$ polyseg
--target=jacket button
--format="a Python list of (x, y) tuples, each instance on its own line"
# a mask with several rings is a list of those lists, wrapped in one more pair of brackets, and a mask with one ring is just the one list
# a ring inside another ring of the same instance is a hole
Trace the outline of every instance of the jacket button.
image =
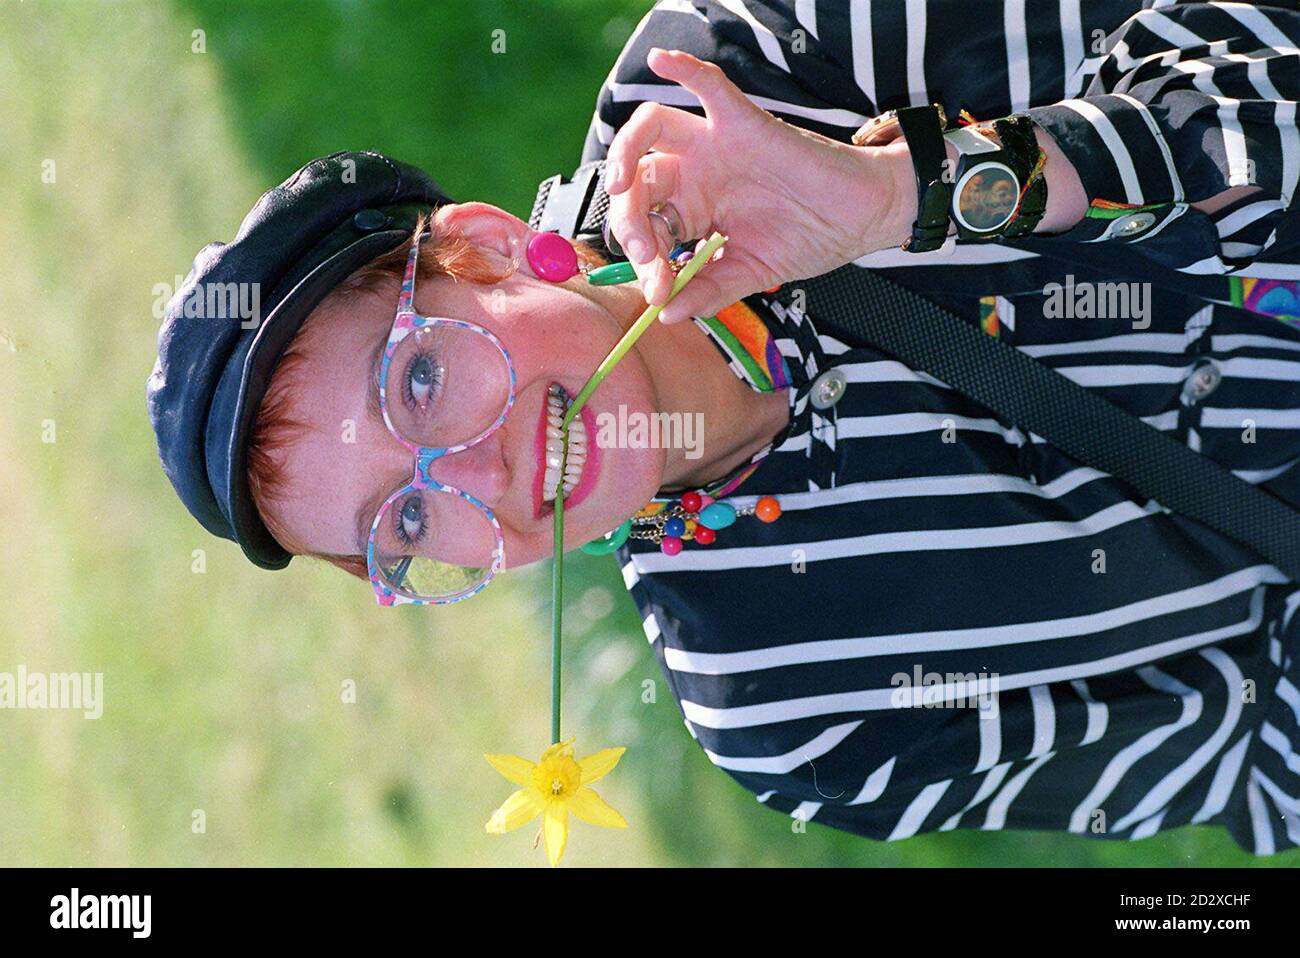
[(1220, 367), (1212, 361), (1208, 361), (1195, 367), (1184, 383), (1182, 394), (1185, 400), (1190, 404), (1205, 398), (1215, 391), (1223, 379)]
[(1117, 223), (1115, 229), (1118, 236), (1135, 236), (1144, 232), (1157, 222), (1155, 215), (1149, 212), (1142, 212), (1125, 217)]
[(842, 398), (847, 386), (847, 376), (840, 368), (832, 368), (820, 375), (814, 382), (810, 396), (811, 403), (816, 409), (824, 410), (833, 406)]
[(389, 217), (381, 211), (374, 209), (364, 209), (357, 212), (353, 218), (354, 228), (361, 232), (374, 232), (386, 227), (390, 221)]

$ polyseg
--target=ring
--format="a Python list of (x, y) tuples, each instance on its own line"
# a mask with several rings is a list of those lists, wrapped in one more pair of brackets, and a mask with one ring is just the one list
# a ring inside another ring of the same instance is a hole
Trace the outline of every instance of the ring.
[[(648, 215), (657, 218), (663, 222), (669, 233), (675, 245), (682, 243), (682, 232), (673, 221), (674, 218), (680, 222), (680, 216), (674, 206), (670, 203), (656, 205), (648, 211)], [(672, 213), (672, 218), (667, 214)]]

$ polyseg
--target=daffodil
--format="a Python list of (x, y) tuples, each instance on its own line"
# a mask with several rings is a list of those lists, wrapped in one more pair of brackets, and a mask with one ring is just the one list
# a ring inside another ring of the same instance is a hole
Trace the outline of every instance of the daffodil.
[(484, 758), (506, 779), (522, 787), (511, 795), (492, 815), (486, 826), (487, 833), (503, 834), (542, 816), (542, 831), (550, 864), (555, 867), (563, 856), (568, 836), (569, 813), (589, 823), (605, 827), (627, 828), (627, 821), (589, 786), (614, 768), (625, 751), (624, 747), (604, 749), (580, 759), (574, 759), (573, 739), (548, 746), (536, 764), (517, 756), (488, 754)]

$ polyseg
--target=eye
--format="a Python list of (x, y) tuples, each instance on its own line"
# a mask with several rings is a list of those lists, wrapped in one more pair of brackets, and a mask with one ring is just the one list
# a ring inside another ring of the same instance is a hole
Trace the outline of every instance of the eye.
[(428, 405), (442, 382), (444, 371), (429, 354), (421, 353), (413, 358), (408, 367), (403, 382), (405, 397), (408, 405), (423, 408)]
[(424, 537), (426, 526), (424, 519), (422, 499), (418, 496), (411, 496), (394, 511), (395, 531), (398, 538), (404, 545), (410, 545)]

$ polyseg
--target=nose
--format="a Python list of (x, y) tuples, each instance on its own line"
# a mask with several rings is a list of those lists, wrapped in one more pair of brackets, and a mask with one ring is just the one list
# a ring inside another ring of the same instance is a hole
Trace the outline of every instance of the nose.
[(500, 430), (469, 449), (442, 456), (431, 464), (429, 472), (433, 479), (473, 495), (490, 508), (495, 508), (510, 486), (510, 476), (504, 458)]

